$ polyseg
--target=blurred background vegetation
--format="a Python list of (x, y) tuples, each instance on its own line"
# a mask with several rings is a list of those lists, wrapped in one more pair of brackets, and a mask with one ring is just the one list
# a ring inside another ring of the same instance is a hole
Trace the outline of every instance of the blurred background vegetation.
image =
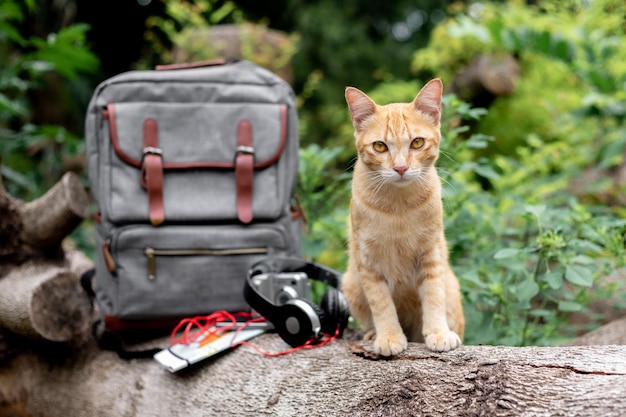
[[(462, 283), (467, 321), (467, 344), (557, 344), (607, 321), (625, 308), (626, 168), (626, 4), (622, 0), (470, 1), (399, 0), (394, 2), (309, 0), (237, 1), (207, 0), (3, 0), (0, 4), (0, 143), (1, 171), (6, 188), (14, 196), (28, 201), (41, 195), (69, 169), (84, 174), (83, 115), (90, 96), (99, 82), (123, 71), (152, 68), (157, 64), (205, 59), (221, 56), (238, 56), (266, 66), (289, 81), (297, 94), (300, 118), (301, 152), (299, 195), (308, 217), (304, 238), (305, 256), (342, 270), (346, 263), (345, 249), (351, 166), (354, 156), (352, 128), (343, 96), (345, 86), (353, 85), (369, 93), (378, 102), (411, 101), (423, 83), (433, 77), (441, 77), (446, 87), (443, 148), (438, 165), (444, 188), (445, 219), (453, 266)], [(90, 221), (71, 237), (87, 254), (93, 251)]]

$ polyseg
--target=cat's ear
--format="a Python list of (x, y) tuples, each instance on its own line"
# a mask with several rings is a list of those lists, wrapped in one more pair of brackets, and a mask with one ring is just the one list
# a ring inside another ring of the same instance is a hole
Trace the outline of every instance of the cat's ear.
[(434, 119), (435, 123), (439, 123), (441, 118), (441, 106), (443, 85), (439, 77), (428, 82), (420, 91), (415, 98), (413, 102), (416, 109)]
[(363, 92), (353, 87), (347, 87), (345, 91), (345, 96), (351, 115), (354, 127), (357, 131), (361, 131), (363, 127), (363, 122), (376, 112), (376, 104)]

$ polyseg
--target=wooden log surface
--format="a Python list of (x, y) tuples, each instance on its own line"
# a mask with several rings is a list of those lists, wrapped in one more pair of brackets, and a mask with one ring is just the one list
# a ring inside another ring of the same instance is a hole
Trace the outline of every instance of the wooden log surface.
[(80, 285), (79, 276), (67, 266), (65, 261), (31, 260), (13, 268), (4, 276), (0, 278), (0, 327), (22, 336), (56, 342), (67, 342), (78, 339), (89, 332), (93, 318), (93, 305)]
[(65, 237), (88, 215), (89, 207), (89, 197), (77, 174), (73, 172), (67, 172), (55, 185), (42, 196), (35, 200), (26, 203), (9, 195), (4, 186), (0, 175), (0, 275), (4, 274), (4, 266), (10, 264), (19, 264), (25, 260), (38, 256), (51, 257), (58, 257), (61, 252), (60, 248)]
[(622, 317), (594, 330), (576, 338), (566, 345), (573, 346), (602, 345), (626, 345), (626, 317)]
[[(22, 227), (22, 220), (20, 214), (24, 204), (22, 201), (13, 198), (6, 190), (4, 186), (2, 175), (0, 175), (0, 260), (4, 258), (15, 258), (16, 254), (20, 254), (26, 250), (24, 245), (20, 238)], [(2, 265), (0, 265), (0, 275), (2, 272)], [(0, 164), (2, 160), (2, 155), (0, 155)], [(23, 257), (26, 255), (19, 255), (18, 256)]]
[[(93, 267), (93, 263), (83, 252), (67, 247), (63, 251), (64, 257), (60, 259), (47, 259), (35, 258), (17, 265), (6, 266), (0, 278), (0, 327), (18, 335), (33, 339), (58, 342), (82, 342), (91, 332), (91, 327), (96, 313), (92, 303), (81, 286), (79, 280), (82, 274)], [(0, 360), (14, 351), (13, 347), (0, 341)]]
[[(340, 340), (318, 349), (302, 350), (286, 356), (267, 358), (246, 345), (172, 375), (152, 359), (121, 360), (115, 353), (99, 350), (92, 341), (77, 351), (67, 352), (65, 357), (51, 361), (45, 350), (25, 352), (4, 365), (0, 377), (0, 405), (27, 411), (29, 416), (63, 417), (70, 416), (135, 416), (415, 416), (623, 416), (626, 411), (626, 346), (526, 347), (465, 346), (449, 353), (432, 353), (421, 344), (409, 344), (408, 350), (390, 360), (380, 360), (370, 353), (371, 343)], [(252, 341), (267, 351), (278, 351), (287, 347), (276, 334), (265, 334)]]
[(23, 228), (22, 233), (22, 240), (29, 246), (35, 249), (44, 250), (59, 247), (62, 241), (88, 214), (89, 198), (77, 174), (72, 172), (67, 172), (56, 184), (41, 197), (23, 206), (22, 215)]

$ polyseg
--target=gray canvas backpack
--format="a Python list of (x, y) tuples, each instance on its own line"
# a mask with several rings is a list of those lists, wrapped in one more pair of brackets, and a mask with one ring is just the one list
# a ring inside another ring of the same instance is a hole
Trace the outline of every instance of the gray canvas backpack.
[(97, 87), (91, 100), (86, 118), (86, 144), (89, 182), (99, 213), (95, 236), (96, 242), (95, 296), (107, 328), (114, 331), (152, 322), (161, 323), (220, 310), (237, 311), (248, 309), (242, 293), (249, 266), (267, 256), (299, 256), (300, 236), (298, 216), (293, 204), (297, 175), (299, 138), (294, 93), (287, 83), (272, 73), (247, 61), (161, 67), (154, 71), (131, 71), (106, 80)]

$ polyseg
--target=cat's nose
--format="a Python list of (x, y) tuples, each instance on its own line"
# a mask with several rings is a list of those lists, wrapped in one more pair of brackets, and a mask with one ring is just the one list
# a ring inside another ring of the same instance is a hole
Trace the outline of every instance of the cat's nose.
[(402, 177), (407, 170), (408, 170), (408, 166), (398, 166), (393, 168), (394, 170), (395, 171)]

